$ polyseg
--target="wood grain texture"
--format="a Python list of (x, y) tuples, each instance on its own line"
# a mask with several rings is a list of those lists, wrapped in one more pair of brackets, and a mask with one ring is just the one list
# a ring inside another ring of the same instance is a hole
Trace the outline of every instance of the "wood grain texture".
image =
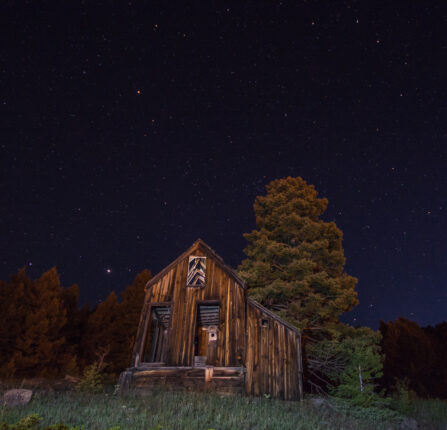
[[(258, 396), (267, 394), (273, 397), (289, 400), (302, 399), (302, 391), (301, 374), (298, 367), (300, 350), (297, 346), (297, 329), (293, 330), (282, 322), (278, 317), (274, 318), (267, 312), (263, 311), (262, 307), (254, 305), (252, 300), (248, 302), (247, 321), (247, 347), (245, 365), (246, 369), (245, 390), (247, 394)], [(267, 320), (268, 324), (263, 326), (262, 322)]]

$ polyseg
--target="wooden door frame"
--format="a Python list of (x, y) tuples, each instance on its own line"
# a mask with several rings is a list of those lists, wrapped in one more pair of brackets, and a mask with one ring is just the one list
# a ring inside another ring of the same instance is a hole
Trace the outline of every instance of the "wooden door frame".
[(194, 317), (193, 334), (193, 340), (191, 348), (191, 367), (194, 367), (195, 347), (195, 340), (197, 328), (197, 317), (198, 309), (200, 305), (218, 305), (219, 307), (219, 317), (220, 315), (221, 301), (218, 299), (209, 299), (205, 300), (199, 299), (195, 301)]
[[(144, 326), (142, 341), (140, 347), (139, 355), (141, 360), (139, 360), (141, 364), (150, 363), (142, 360), (144, 351), (149, 323), (150, 323), (152, 308), (159, 307), (168, 307), (170, 310), (170, 319), (168, 328), (167, 337), (168, 347), (169, 347), (172, 322), (172, 310), (173, 302), (157, 302), (153, 303), (149, 303), (147, 308)], [(165, 351), (169, 350), (166, 347)]]

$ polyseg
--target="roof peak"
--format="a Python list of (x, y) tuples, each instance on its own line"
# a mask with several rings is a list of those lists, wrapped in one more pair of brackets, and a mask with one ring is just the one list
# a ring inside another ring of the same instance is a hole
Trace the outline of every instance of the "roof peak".
[(174, 266), (179, 263), (182, 259), (186, 258), (195, 248), (201, 247), (212, 256), (225, 272), (226, 272), (234, 279), (246, 290), (246, 284), (231, 267), (225, 264), (223, 258), (216, 253), (202, 238), (198, 238), (191, 246), (167, 266), (158, 273), (152, 278), (148, 281), (145, 287), (146, 289), (156, 282), (170, 270)]

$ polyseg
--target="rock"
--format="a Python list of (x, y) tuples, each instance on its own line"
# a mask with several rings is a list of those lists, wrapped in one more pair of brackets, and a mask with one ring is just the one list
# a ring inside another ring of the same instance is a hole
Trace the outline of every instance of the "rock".
[(319, 398), (311, 398), (309, 401), (311, 405), (317, 408), (321, 408), (322, 407), (327, 406), (327, 403), (325, 399)]
[(325, 411), (337, 412), (336, 408), (326, 399), (324, 398), (310, 398), (309, 401), (310, 406), (321, 411)]
[(131, 370), (127, 369), (127, 370), (122, 372), (120, 375), (118, 383), (117, 390), (118, 392), (118, 390), (122, 392), (129, 390), (131, 384), (133, 372)]
[(418, 424), (416, 420), (411, 418), (406, 418), (401, 421), (400, 426), (401, 429), (410, 430), (416, 430), (419, 428)]
[(32, 390), (22, 389), (12, 389), (5, 392), (2, 399), (2, 404), (8, 407), (21, 406), (27, 404), (31, 399), (33, 392)]
[(329, 409), (333, 410), (334, 408), (332, 404), (327, 400), (323, 398), (311, 398), (309, 401), (311, 406), (317, 409)]

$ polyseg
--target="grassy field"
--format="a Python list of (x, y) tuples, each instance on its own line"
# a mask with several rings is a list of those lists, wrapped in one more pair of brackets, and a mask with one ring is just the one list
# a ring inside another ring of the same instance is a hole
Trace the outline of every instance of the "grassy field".
[[(272, 430), (304, 429), (308, 430), (327, 429), (333, 430), (394, 429), (400, 428), (401, 418), (391, 411), (385, 417), (381, 411), (339, 408), (335, 410), (329, 407), (314, 408), (308, 400), (302, 403), (281, 401), (264, 398), (230, 397), (199, 393), (158, 392), (141, 396), (129, 394), (124, 396), (115, 396), (111, 394), (83, 394), (74, 392), (62, 393), (42, 393), (35, 394), (31, 402), (24, 407), (10, 408), (0, 407), (0, 422), (11, 424), (32, 413), (36, 413), (43, 418), (42, 425), (48, 425), (62, 422), (71, 426), (84, 425), (85, 430), (104, 429), (119, 426), (120, 430), (183, 429), (197, 430), (204, 429), (227, 430), (231, 429)], [(417, 401), (408, 415), (417, 420), (421, 429), (434, 430), (447, 429), (447, 403), (439, 401)]]

